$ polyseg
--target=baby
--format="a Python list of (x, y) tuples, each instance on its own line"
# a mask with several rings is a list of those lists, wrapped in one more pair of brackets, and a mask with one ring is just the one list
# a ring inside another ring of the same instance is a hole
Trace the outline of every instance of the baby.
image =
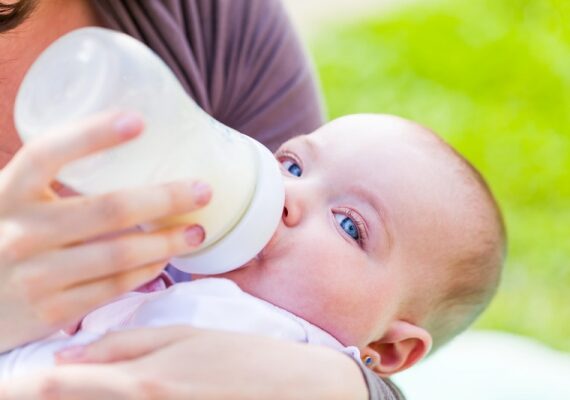
[(505, 233), (500, 212), (487, 186), (477, 171), (448, 145), (427, 129), (399, 117), (383, 115), (353, 115), (332, 121), (311, 134), (295, 137), (281, 146), (275, 155), (283, 168), (286, 196), (282, 220), (271, 240), (258, 256), (239, 269), (215, 277), (195, 276), (192, 282), (182, 283), (148, 293), (130, 293), (86, 316), (77, 335), (70, 338), (57, 337), (30, 344), (0, 357), (0, 376), (7, 377), (53, 363), (53, 352), (74, 343), (88, 341), (110, 330), (185, 323), (197, 326), (263, 334), (332, 347), (348, 353), (382, 376), (386, 377), (408, 368), (466, 328), (486, 306), (496, 290), (504, 257)]

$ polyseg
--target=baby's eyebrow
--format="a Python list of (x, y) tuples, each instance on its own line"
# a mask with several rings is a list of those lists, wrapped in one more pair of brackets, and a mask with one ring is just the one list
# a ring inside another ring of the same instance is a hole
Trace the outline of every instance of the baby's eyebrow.
[(302, 145), (308, 149), (309, 156), (313, 159), (315, 159), (319, 158), (319, 156), (320, 150), (318, 145), (314, 141), (310, 139), (310, 135), (299, 135), (301, 136), (298, 136), (300, 144)]

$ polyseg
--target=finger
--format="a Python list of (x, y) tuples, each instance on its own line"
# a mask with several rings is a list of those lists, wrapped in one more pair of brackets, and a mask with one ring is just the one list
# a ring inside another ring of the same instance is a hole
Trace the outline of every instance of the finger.
[(143, 130), (143, 123), (140, 116), (132, 112), (122, 113), (113, 112), (98, 115), (87, 119), (77, 124), (70, 124), (58, 131), (54, 131), (29, 142), (16, 155), (11, 163), (6, 167), (5, 172), (11, 188), (10, 195), (14, 198), (27, 198), (42, 195), (61, 167), (70, 162), (103, 149), (115, 146), (136, 137)]
[(38, 317), (48, 325), (60, 328), (65, 325), (82, 316), (108, 301), (126, 292), (131, 291), (157, 277), (164, 268), (165, 262), (160, 262), (115, 275), (106, 278), (88, 282), (60, 291), (38, 301), (36, 306)]
[(64, 349), (56, 353), (56, 359), (58, 363), (109, 363), (129, 360), (142, 357), (156, 350), (167, 346), (178, 341), (189, 337), (198, 330), (185, 326), (172, 326), (173, 327), (137, 329), (111, 333), (96, 341), (86, 345), (74, 346)]
[(180, 227), (167, 229), (151, 233), (133, 233), (108, 240), (59, 249), (48, 253), (44, 253), (19, 265), (20, 281), (25, 282), (28, 291), (33, 291), (34, 295), (29, 297), (39, 297), (43, 294), (58, 291), (70, 287), (127, 272), (145, 265), (159, 263), (166, 264), (166, 260), (176, 255), (186, 254), (197, 247), (204, 241), (205, 233), (202, 227), (198, 225), (187, 227)]
[(117, 368), (106, 366), (84, 365), (86, 366), (59, 367), (45, 373), (28, 376), (11, 380), (0, 385), (0, 400), (32, 400), (45, 399), (72, 400), (81, 399), (85, 400), (114, 399), (133, 399), (133, 393), (136, 393), (137, 387), (130, 375)]
[[(121, 230), (146, 222), (170, 215), (180, 215), (193, 211), (207, 203), (211, 196), (211, 188), (204, 183), (193, 181), (182, 181), (151, 187), (127, 190), (110, 194), (91, 197), (73, 197), (46, 204), (41, 204), (27, 210), (26, 214), (19, 218), (20, 232), (33, 232), (33, 234), (19, 235), (19, 243), (14, 244), (25, 258), (50, 249), (92, 239), (98, 236)], [(181, 218), (181, 224), (186, 222)]]

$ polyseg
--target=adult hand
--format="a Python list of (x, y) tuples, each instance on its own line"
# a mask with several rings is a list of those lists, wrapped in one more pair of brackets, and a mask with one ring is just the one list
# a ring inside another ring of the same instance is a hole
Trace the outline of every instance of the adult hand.
[(57, 197), (50, 187), (59, 169), (71, 161), (103, 149), (118, 145), (137, 136), (144, 129), (141, 117), (130, 113), (114, 113), (97, 116), (67, 129), (57, 135), (49, 135), (27, 144), (0, 173), (0, 352), (21, 344), (44, 336), (78, 319), (89, 311), (114, 297), (137, 287), (159, 274), (168, 257), (189, 251), (203, 240), (204, 232), (200, 226), (170, 228), (150, 233), (134, 232), (126, 229), (157, 218), (191, 211), (208, 203), (211, 194), (208, 186), (200, 183), (181, 182), (123, 191), (97, 196)]
[(182, 327), (146, 328), (109, 334), (99, 341), (86, 346), (72, 347), (58, 354), (59, 361), (91, 363), (59, 366), (38, 376), (27, 376), (0, 387), (0, 399), (102, 399), (163, 399), (182, 400), (195, 399), (368, 399), (368, 394), (360, 370), (350, 358), (336, 351), (322, 347), (310, 346), (263, 337)]

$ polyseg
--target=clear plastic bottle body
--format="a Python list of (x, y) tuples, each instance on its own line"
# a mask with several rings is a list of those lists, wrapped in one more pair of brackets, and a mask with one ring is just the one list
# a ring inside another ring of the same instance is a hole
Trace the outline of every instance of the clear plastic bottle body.
[[(168, 67), (148, 48), (131, 37), (99, 28), (85, 28), (66, 35), (50, 46), (38, 59), (24, 79), (17, 98), (15, 116), (17, 128), (24, 142), (49, 131), (57, 132), (59, 127), (107, 109), (136, 110), (145, 117), (145, 130), (139, 138), (119, 147), (84, 158), (66, 166), (57, 177), (64, 183), (83, 194), (100, 194), (122, 189), (171, 181), (191, 177), (210, 183), (214, 194), (211, 203), (203, 209), (193, 213), (154, 222), (160, 226), (182, 223), (186, 224), (201, 223), (207, 232), (207, 238), (198, 250), (204, 249), (223, 238), (242, 218), (250, 206), (258, 184), (260, 161), (260, 146), (248, 138), (216, 121), (199, 108), (186, 94)], [(270, 214), (281, 213), (282, 205)]]

